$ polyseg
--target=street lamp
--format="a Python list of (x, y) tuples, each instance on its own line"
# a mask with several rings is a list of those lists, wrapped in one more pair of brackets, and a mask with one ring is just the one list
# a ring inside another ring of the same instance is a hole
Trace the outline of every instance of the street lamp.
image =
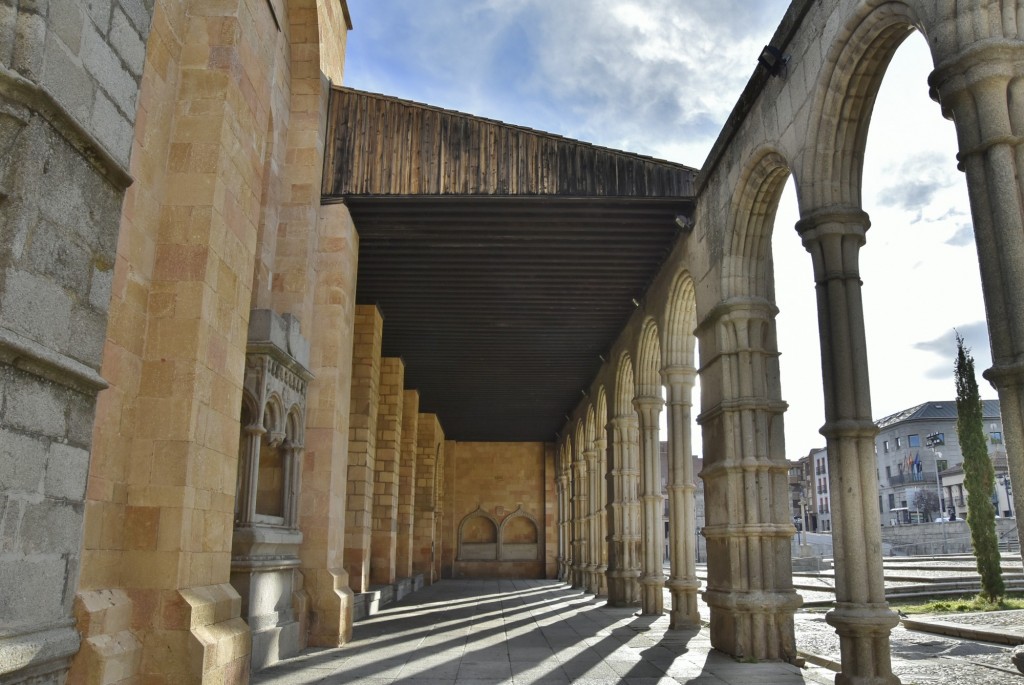
[(1014, 516), (1012, 508), (1012, 487), (1009, 475), (1007, 474), (1001, 474), (999, 477), (999, 483), (1003, 486), (1007, 501), (1007, 507), (1008, 517), (1012, 517)]

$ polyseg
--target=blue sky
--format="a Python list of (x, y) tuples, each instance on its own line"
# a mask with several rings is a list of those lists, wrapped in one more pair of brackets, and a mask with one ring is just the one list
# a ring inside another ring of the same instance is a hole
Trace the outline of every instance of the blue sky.
[[(621, 149), (700, 167), (756, 64), (760, 48), (771, 38), (789, 3), (776, 0), (396, 0), (348, 0), (354, 28), (349, 37), (344, 85), (453, 109)], [(873, 117), (865, 163), (864, 207), (873, 221), (861, 258), (875, 419), (926, 401), (952, 398), (953, 327), (960, 329), (973, 349), (979, 371), (991, 365), (965, 182), (955, 166), (955, 131), (927, 95), (926, 77), (932, 65), (923, 39), (915, 34), (900, 48), (884, 80)], [(783, 396), (791, 406), (785, 417), (787, 454), (792, 460), (825, 443), (817, 431), (823, 422), (816, 316), (810, 260), (792, 228), (798, 217), (791, 183), (779, 208), (773, 240)], [(979, 379), (984, 398), (996, 397), (986, 382)]]

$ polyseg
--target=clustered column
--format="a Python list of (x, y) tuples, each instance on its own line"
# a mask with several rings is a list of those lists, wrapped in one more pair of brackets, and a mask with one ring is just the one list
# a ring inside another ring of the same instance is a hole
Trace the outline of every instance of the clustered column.
[(607, 574), (608, 602), (611, 606), (628, 606), (639, 599), (640, 556), (639, 551), (641, 539), (639, 524), (638, 486), (640, 473), (639, 464), (636, 414), (616, 416), (609, 424), (611, 447), (608, 475), (610, 483), (610, 499), (608, 507), (609, 543), (609, 553)]
[(788, 465), (784, 457), (782, 417), (786, 405), (778, 399), (778, 361), (774, 346), (774, 306), (763, 299), (739, 298), (720, 303), (697, 329), (701, 349), (711, 361), (707, 373), (723, 379), (718, 397), (710, 393), (710, 408), (699, 417), (706, 435), (702, 476), (706, 486), (704, 534), (708, 543), (708, 585), (703, 597), (711, 609), (711, 640), (714, 647), (739, 658), (795, 660), (796, 654), (793, 615), (801, 602), (792, 585), (790, 544), (794, 532), (788, 498)]
[[(1024, 239), (1024, 123), (1024, 44), (1019, 37), (1006, 38), (987, 34), (1013, 24), (993, 22), (975, 28), (969, 23), (984, 16), (981, 12), (960, 18), (957, 26), (967, 29), (959, 41), (970, 44), (983, 35), (985, 40), (972, 45), (940, 64), (928, 80), (946, 115), (955, 121), (960, 151), (958, 157), (966, 175), (994, 364), (984, 375), (998, 391), (1010, 476), (1014, 485), (1014, 511), (1024, 511), (1024, 360), (1024, 303), (1019, 294), (1024, 291)], [(1018, 532), (1024, 537), (1024, 517), (1017, 517)]]
[(586, 517), (589, 510), (587, 487), (587, 463), (581, 450), (577, 449), (574, 456), (573, 467), (573, 479), (575, 496), (574, 501), (573, 542), (574, 546), (572, 572), (572, 586), (581, 587), (585, 586), (586, 561), (588, 554), (588, 545), (586, 525)]
[(842, 670), (836, 681), (877, 685), (900, 682), (891, 670), (889, 635), (899, 620), (886, 604), (877, 495), (878, 488), (874, 440), (877, 430), (872, 419), (858, 257), (869, 223), (867, 215), (858, 210), (831, 208), (806, 215), (796, 226), (804, 245), (812, 256), (816, 286), (825, 402), (825, 424), (822, 430), (827, 442), (830, 489), (833, 507), (841, 516), (833, 518), (833, 543), (836, 583), (836, 607), (825, 618), (836, 629), (841, 641)]
[(670, 627), (700, 626), (700, 619), (697, 604), (697, 592), (701, 584), (696, 575), (695, 551), (696, 545), (696, 530), (694, 494), (696, 487), (694, 479), (690, 429), (691, 421), (691, 396), (697, 372), (693, 367), (670, 367), (663, 370), (663, 378), (668, 390), (668, 430), (669, 436), (668, 469), (669, 519), (670, 535), (671, 575), (667, 585), (671, 594)]
[(640, 437), (640, 460), (642, 481), (643, 517), (642, 541), (643, 563), (643, 574), (640, 581), (642, 614), (659, 616), (663, 611), (663, 595), (664, 579), (662, 558), (664, 543), (664, 535), (662, 522), (663, 500), (661, 485), (659, 419), (664, 403), (660, 397), (639, 397), (633, 403), (639, 417)]
[(584, 587), (587, 592), (595, 595), (599, 594), (599, 582), (597, 574), (597, 569), (600, 564), (600, 550), (601, 542), (597, 539), (598, 519), (595, 509), (599, 498), (598, 493), (600, 481), (597, 456), (592, 441), (583, 454), (587, 469), (587, 481), (588, 497), (587, 508), (585, 512), (585, 525), (587, 544), (587, 555), (584, 573)]
[(594, 557), (597, 565), (594, 571), (595, 576), (594, 593), (599, 596), (607, 595), (608, 535), (607, 517), (608, 491), (607, 472), (608, 468), (607, 441), (604, 437), (599, 437), (594, 440), (594, 449), (596, 460), (596, 469), (593, 475), (594, 487), (594, 496), (592, 500), (592, 507), (594, 518), (593, 534), (594, 540)]

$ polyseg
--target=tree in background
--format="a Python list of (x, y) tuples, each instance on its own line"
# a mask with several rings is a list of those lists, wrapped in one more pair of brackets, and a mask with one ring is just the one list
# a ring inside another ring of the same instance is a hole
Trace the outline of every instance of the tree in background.
[(962, 337), (956, 332), (957, 356), (954, 370), (957, 395), (957, 429), (963, 458), (964, 486), (967, 491), (968, 521), (978, 570), (981, 577), (981, 595), (992, 602), (1006, 594), (1001, 574), (1000, 559), (995, 523), (995, 513), (991, 500), (995, 477), (994, 468), (987, 451), (981, 402), (975, 375), (974, 360)]
[(916, 510), (921, 512), (925, 521), (931, 521), (934, 515), (941, 515), (939, 495), (933, 490), (929, 489), (919, 489), (916, 493), (913, 501), (913, 505)]

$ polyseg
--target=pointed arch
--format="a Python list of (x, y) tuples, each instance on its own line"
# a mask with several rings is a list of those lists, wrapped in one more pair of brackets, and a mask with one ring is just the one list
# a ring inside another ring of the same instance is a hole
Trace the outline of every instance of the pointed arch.
[(723, 265), (723, 291), (726, 299), (741, 297), (756, 297), (773, 301), (774, 295), (771, 249), (771, 237), (778, 205), (790, 172), (790, 165), (782, 154), (774, 150), (766, 150), (754, 157), (737, 183), (738, 190), (732, 208), (732, 241)]
[(627, 352), (623, 352), (619, 357), (616, 369), (615, 384), (613, 392), (614, 401), (612, 409), (614, 416), (620, 416), (631, 415), (634, 410), (632, 404), (633, 400), (636, 396), (633, 365), (630, 356)]
[(584, 436), (585, 443), (589, 449), (592, 447), (596, 438), (598, 428), (596, 424), (596, 414), (593, 404), (589, 404), (587, 407), (584, 422), (585, 423)]
[(819, 208), (841, 207), (860, 209), (864, 155), (870, 120), (877, 94), (886, 70), (897, 49), (914, 30), (922, 30), (922, 23), (915, 9), (901, 2), (887, 2), (880, 5), (866, 5), (850, 16), (829, 50), (816, 93), (820, 93), (815, 104), (807, 137), (812, 142), (806, 149), (802, 166), (805, 183), (797, 190), (802, 215)]
[(608, 408), (607, 395), (604, 385), (598, 387), (595, 403), (595, 417), (597, 429), (603, 437), (607, 427), (608, 419)]
[(667, 298), (664, 320), (665, 324), (662, 328), (662, 342), (661, 347), (664, 367), (681, 366), (695, 366), (694, 354), (696, 343), (695, 329), (697, 324), (696, 299), (693, 279), (687, 271), (681, 271), (674, 279)]
[(637, 346), (636, 396), (653, 397), (660, 397), (662, 384), (660, 377), (662, 355), (657, 322), (652, 318), (648, 317), (643, 323)]

